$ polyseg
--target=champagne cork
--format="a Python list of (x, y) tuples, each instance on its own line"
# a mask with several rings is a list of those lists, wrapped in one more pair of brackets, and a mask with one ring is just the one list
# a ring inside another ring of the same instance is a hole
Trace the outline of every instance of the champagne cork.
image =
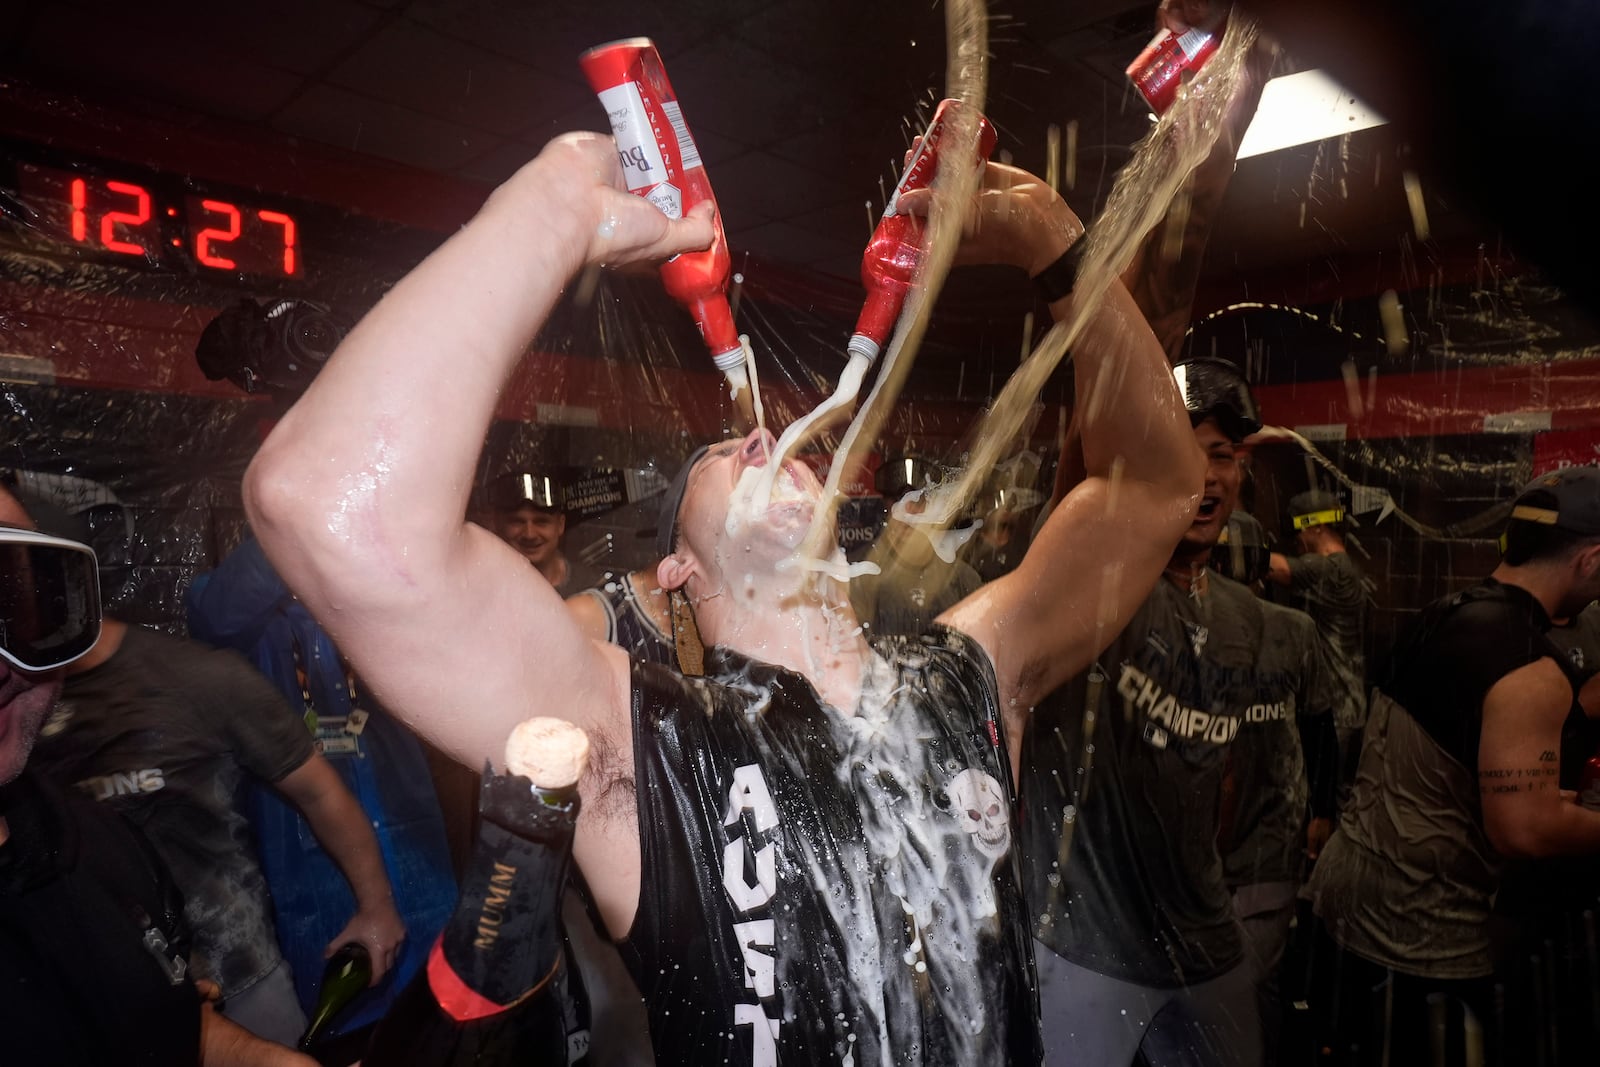
[(544, 790), (561, 790), (573, 787), (585, 771), (591, 747), (587, 735), (581, 728), (559, 719), (539, 717), (517, 724), (508, 738), (505, 753), (505, 764), (509, 773), (526, 777), (537, 787)]

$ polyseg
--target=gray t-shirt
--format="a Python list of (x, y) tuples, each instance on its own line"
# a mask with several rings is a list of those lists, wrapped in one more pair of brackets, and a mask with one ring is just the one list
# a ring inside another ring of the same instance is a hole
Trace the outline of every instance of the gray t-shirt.
[(1296, 640), (1296, 631), (1269, 623), (1262, 604), (1247, 588), (1212, 573), (1208, 593), (1197, 599), (1163, 579), (1095, 665), (1039, 704), (1024, 742), (1021, 780), (1024, 885), (1039, 940), (1075, 964), (1130, 983), (1171, 988), (1217, 976), (1239, 963), (1243, 949), (1217, 845), (1221, 788), (1229, 748), (1245, 719), (1292, 714), (1299, 678), (1287, 665), (1297, 661), (1292, 650), (1270, 651)]
[(31, 765), (111, 806), (140, 828), (163, 857), (185, 899), (185, 915), (194, 933), (193, 967), (197, 976), (216, 980), (226, 997), (239, 994), (271, 970), (281, 958), (273, 930), (269, 898), (247, 822), (236, 803), (245, 772), (273, 783), (303, 764), (313, 753), (311, 733), (282, 696), (238, 655), (131, 626), (117, 652), (103, 664), (67, 678), (60, 703), (42, 731)]
[(1329, 662), (1341, 686), (1342, 698), (1334, 707), (1335, 724), (1345, 733), (1359, 730), (1366, 720), (1367, 696), (1365, 678), (1364, 631), (1367, 597), (1366, 582), (1360, 569), (1346, 552), (1327, 555), (1310, 554), (1287, 558), (1293, 606), (1302, 610), (1314, 620), (1328, 647)]
[(1281, 674), (1289, 681), (1285, 702), (1251, 708), (1245, 717), (1230, 752), (1231, 799), (1225, 804), (1224, 867), (1227, 884), (1234, 887), (1266, 882), (1299, 881), (1303, 874), (1305, 829), (1310, 807), (1308, 772), (1301, 737), (1314, 731), (1313, 717), (1327, 717), (1342, 695), (1328, 663), (1326, 648), (1309, 616), (1300, 611), (1265, 602), (1262, 606), (1270, 633), (1281, 631), (1280, 637), (1262, 646), (1261, 670)]
[(1375, 690), (1353, 791), (1337, 831), (1318, 860), (1309, 884), (1322, 923), (1342, 946), (1367, 959), (1408, 974), (1446, 980), (1479, 978), (1493, 971), (1488, 922), (1504, 863), (1484, 829), (1478, 770), (1483, 701), (1490, 689), (1510, 672), (1547, 657), (1566, 668), (1560, 653), (1545, 635), (1550, 623), (1538, 601), (1526, 590), (1491, 579), (1429, 606), (1399, 644)]

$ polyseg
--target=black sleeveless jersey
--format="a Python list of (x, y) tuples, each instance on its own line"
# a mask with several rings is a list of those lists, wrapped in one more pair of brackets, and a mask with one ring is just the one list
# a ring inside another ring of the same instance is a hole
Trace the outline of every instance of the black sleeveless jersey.
[(633, 724), (642, 869), (639, 911), (623, 948), (646, 999), (657, 1060), (661, 1064), (1023, 1064), (1039, 1062), (1031, 948), (1011, 850), (1012, 792), (991, 665), (982, 650), (964, 634), (940, 626), (919, 637), (882, 639), (855, 717), (827, 708), (802, 676), (719, 649), (707, 651), (707, 678), (688, 679), (636, 661), (633, 671)]
[(607, 575), (601, 583), (582, 591), (579, 595), (591, 597), (599, 604), (607, 621), (606, 641), (622, 648), (633, 658), (672, 667), (677, 665), (677, 654), (673, 636), (660, 628), (634, 592), (628, 572)]

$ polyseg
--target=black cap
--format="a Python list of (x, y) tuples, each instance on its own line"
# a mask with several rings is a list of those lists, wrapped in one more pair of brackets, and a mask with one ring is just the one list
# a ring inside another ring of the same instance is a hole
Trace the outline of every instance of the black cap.
[(513, 472), (496, 477), (489, 485), (485, 495), (488, 505), (496, 510), (509, 511), (528, 505), (541, 510), (558, 512), (564, 509), (562, 488), (559, 482), (551, 476), (534, 472)]
[(1236, 442), (1262, 429), (1259, 414), (1247, 382), (1232, 364), (1217, 358), (1195, 358), (1178, 363), (1173, 368), (1174, 377), (1193, 425), (1197, 426), (1207, 418), (1215, 418), (1221, 430)]
[(1600, 536), (1600, 466), (1587, 465), (1563, 468), (1537, 478), (1525, 488), (1515, 501), (1511, 515), (1512, 520), (1553, 526), (1584, 536)]
[(1293, 526), (1296, 531), (1323, 525), (1334, 525), (1344, 522), (1345, 512), (1339, 497), (1334, 493), (1320, 489), (1313, 489), (1296, 495), (1290, 499), (1289, 510)]
[(672, 555), (676, 545), (678, 533), (678, 514), (686, 491), (688, 479), (693, 467), (708, 451), (710, 445), (702, 445), (689, 455), (680, 467), (669, 485), (661, 501), (656, 530), (656, 549), (661, 559)]

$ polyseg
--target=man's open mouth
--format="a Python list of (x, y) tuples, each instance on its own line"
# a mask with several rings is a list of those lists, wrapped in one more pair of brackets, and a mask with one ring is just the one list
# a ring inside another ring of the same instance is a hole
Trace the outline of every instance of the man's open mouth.
[(1220, 498), (1213, 496), (1202, 497), (1196, 516), (1196, 521), (1203, 522), (1209, 521), (1216, 516), (1219, 512), (1221, 502)]

